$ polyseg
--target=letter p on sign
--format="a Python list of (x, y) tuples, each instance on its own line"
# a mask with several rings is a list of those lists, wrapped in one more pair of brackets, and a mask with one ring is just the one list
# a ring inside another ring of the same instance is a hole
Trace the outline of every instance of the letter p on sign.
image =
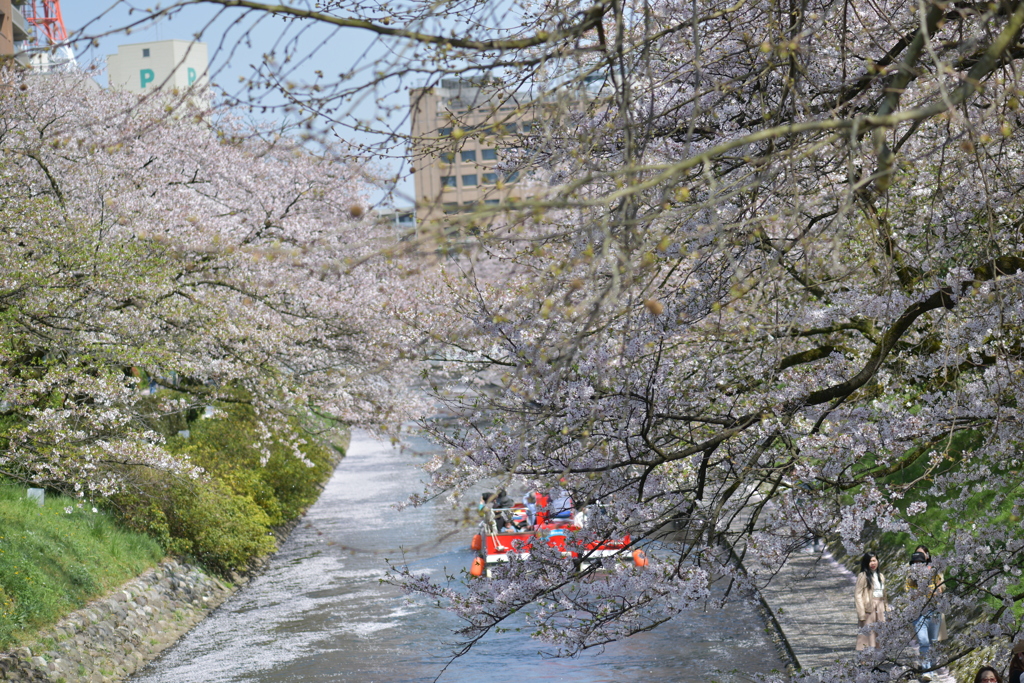
[(193, 85), (197, 79), (197, 73), (195, 69), (190, 66), (187, 70), (187, 78), (189, 86)]
[(153, 69), (140, 69), (140, 87), (144, 89), (150, 83), (155, 79), (155, 75)]

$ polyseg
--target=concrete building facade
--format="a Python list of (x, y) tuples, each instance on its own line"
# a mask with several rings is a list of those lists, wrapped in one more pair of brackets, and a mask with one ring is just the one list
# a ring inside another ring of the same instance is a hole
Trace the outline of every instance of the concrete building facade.
[(193, 86), (205, 86), (208, 82), (208, 51), (205, 43), (180, 40), (158, 41), (118, 46), (118, 53), (107, 57), (109, 87), (145, 95), (157, 89), (170, 89), (185, 90)]
[(23, 2), (12, 2), (12, 0), (0, 0), (0, 55), (7, 56), (16, 55), (19, 51), (19, 44), (29, 39), (31, 28), (20, 8)]
[(504, 174), (496, 167), (501, 149), (515, 143), (517, 134), (531, 132), (535, 109), (517, 100), (513, 94), (504, 92), (495, 84), (479, 80), (444, 79), (439, 87), (411, 89), (410, 93), (413, 164), (417, 222), (424, 223), (440, 219), (447, 215), (472, 211), (481, 205), (494, 204), (525, 197), (517, 174)]

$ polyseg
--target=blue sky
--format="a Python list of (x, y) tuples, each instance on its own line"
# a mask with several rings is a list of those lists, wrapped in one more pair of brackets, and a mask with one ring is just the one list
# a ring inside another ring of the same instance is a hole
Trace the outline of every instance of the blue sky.
[[(211, 6), (191, 6), (173, 16), (127, 33), (117, 31), (141, 19), (145, 15), (140, 11), (129, 12), (129, 3), (110, 0), (62, 0), (62, 15), (69, 34), (96, 37), (95, 42), (79, 41), (74, 50), (80, 64), (104, 67), (106, 55), (117, 53), (117, 45), (159, 40), (177, 39), (192, 40), (199, 31), (210, 52), (211, 82), (229, 95), (247, 99), (246, 82), (263, 60), (263, 55), (276, 47), (280, 55), (282, 35), (295, 37), (300, 46), (318, 46), (317, 51), (305, 50), (309, 57), (291, 70), (289, 76), (298, 81), (312, 81), (318, 69), (328, 78), (343, 71), (357, 70), (356, 81), (367, 76), (386, 52), (365, 32), (350, 29), (334, 30), (323, 27), (310, 27), (300, 35), (296, 34), (297, 24), (290, 29), (281, 19), (265, 15), (250, 15), (240, 23), (234, 23), (244, 15), (238, 10), (225, 11)], [(349, 106), (353, 116), (371, 122), (380, 115), (391, 126), (403, 127), (408, 83), (394, 83), (383, 101), (396, 110), (389, 114), (379, 108), (373, 96), (358, 98)], [(333, 132), (343, 139), (365, 144), (371, 144), (383, 138), (367, 133), (357, 133), (343, 126), (333, 126)], [(399, 182), (396, 205), (411, 204), (412, 182), (408, 179)], [(402, 163), (397, 160), (380, 158), (377, 165), (391, 174), (402, 172)], [(264, 104), (280, 103), (280, 97), (265, 94)], [(379, 192), (373, 200), (382, 202), (384, 193)], [(133, 3), (143, 8), (157, 3)], [(392, 155), (402, 155), (400, 148), (392, 151)], [(105, 75), (96, 79), (105, 84)], [(282, 114), (266, 114), (278, 118)]]

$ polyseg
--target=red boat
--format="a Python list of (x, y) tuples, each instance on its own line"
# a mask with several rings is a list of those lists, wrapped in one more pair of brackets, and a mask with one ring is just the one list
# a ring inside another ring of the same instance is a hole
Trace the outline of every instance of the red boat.
[(536, 504), (512, 503), (506, 498), (503, 507), (492, 506), (498, 500), (488, 500), (489, 494), (484, 494), (481, 506), (481, 520), (478, 532), (474, 535), (471, 546), (478, 553), (469, 572), (474, 576), (489, 575), (493, 566), (514, 556), (527, 558), (534, 543), (541, 541), (561, 552), (564, 557), (578, 558), (583, 568), (608, 558), (617, 557), (629, 558), (638, 566), (646, 566), (646, 559), (641, 550), (634, 551), (631, 557), (627, 552), (630, 542), (630, 535), (617, 539), (593, 541), (574, 547), (567, 543), (569, 533), (582, 529), (586, 524), (586, 514), (575, 510), (567, 496), (562, 498), (570, 502), (566, 506), (550, 505), (547, 497), (535, 493)]

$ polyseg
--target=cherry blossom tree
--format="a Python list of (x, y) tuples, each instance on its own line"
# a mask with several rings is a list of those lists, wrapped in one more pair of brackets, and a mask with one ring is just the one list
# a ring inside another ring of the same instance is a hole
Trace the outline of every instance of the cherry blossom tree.
[[(133, 467), (161, 467), (196, 473), (164, 452), (159, 436), (146, 428), (151, 415), (200, 407), (216, 400), (251, 400), (267, 425), (267, 439), (296, 411), (314, 411), (348, 424), (388, 425), (402, 419), (411, 404), (405, 388), (413, 366), (400, 360), (408, 340), (390, 309), (405, 267), (383, 257), (394, 236), (367, 212), (365, 169), (338, 143), (314, 151), (288, 138), (256, 135), (223, 113), (167, 96), (140, 101), (136, 96), (99, 90), (86, 74), (40, 75), (7, 69), (0, 74), (0, 131), (3, 250), (2, 389), (4, 428), (0, 472), (38, 484), (69, 488), (94, 496), (114, 492)], [(178, 389), (179, 399), (146, 399), (138, 374)], [(280, 432), (296, 446), (309, 435)]]
[[(1021, 530), (1024, 247), (1022, 193), (1023, 3), (716, 0), (570, 3), (407, 3), (400, 7), (344, 1), (307, 6), (208, 0), (210, 4), (375, 32), (401, 57), (375, 79), (491, 74), (545, 113), (503, 163), (531, 174), (535, 196), (470, 218), (480, 230), (463, 258), (449, 264), (448, 314), (421, 323), (445, 342), (452, 373), (480, 391), (449, 396), (466, 418), (458, 430), (436, 432), (449, 449), (433, 463), (430, 496), (459, 496), (496, 479), (530, 488), (568, 487), (576, 503), (595, 512), (576, 540), (630, 536), (642, 544), (672, 531), (685, 540), (651, 548), (649, 567), (588, 569), (544, 548), (501, 568), (494, 579), (453, 587), (407, 571), (399, 575), (411, 590), (441, 598), (465, 619), (468, 646), (515, 614), (527, 612), (537, 634), (571, 653), (647, 629), (709, 600), (712, 577), (750, 587), (767, 582), (789, 554), (818, 535), (860, 552), (871, 531), (904, 531), (945, 546), (938, 563), (952, 588), (939, 596), (898, 599), (883, 648), (821, 674), (829, 681), (899, 677), (913, 664), (902, 650), (910, 624), (925, 608), (974, 615), (944, 651), (944, 663), (984, 643), (1005, 646), (1022, 634), (1024, 534)], [(289, 87), (291, 101), (331, 118), (357, 85), (341, 80)], [(939, 506), (950, 515), (942, 528), (928, 525), (929, 510)]]

